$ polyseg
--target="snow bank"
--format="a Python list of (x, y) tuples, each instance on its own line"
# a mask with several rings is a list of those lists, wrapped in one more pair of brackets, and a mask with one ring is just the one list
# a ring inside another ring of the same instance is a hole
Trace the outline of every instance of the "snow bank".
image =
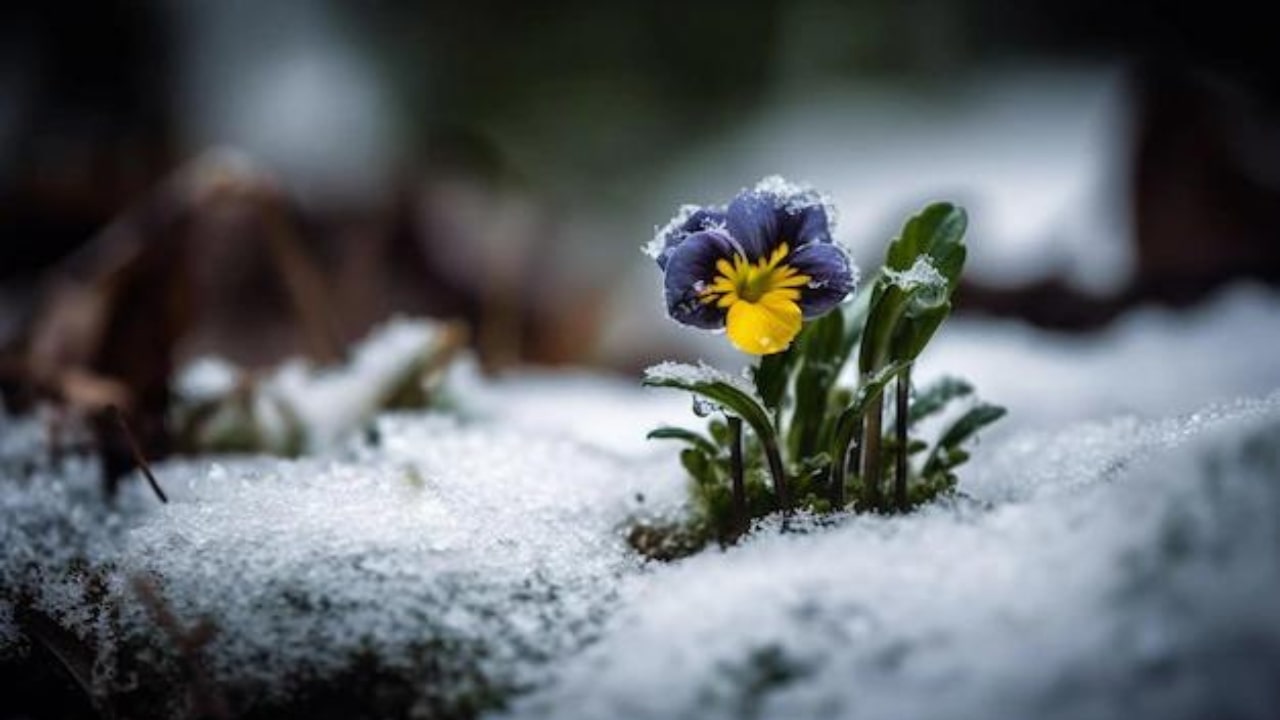
[[(383, 415), (367, 434), (309, 459), (230, 458), (161, 464), (156, 470), (173, 502), (161, 507), (140, 483), (127, 483), (114, 508), (102, 503), (93, 463), (48, 458), (42, 424), (0, 416), (0, 662), (26, 651), (20, 606), (47, 617), (91, 650), (95, 681), (123, 692), (183, 692), (178, 649), (133, 588), (144, 577), (183, 629), (207, 620), (216, 631), (197, 653), (236, 711), (293, 709), (290, 691), (345, 693), (367, 714), (470, 715), (514, 697), (505, 718), (772, 718), (1269, 717), (1279, 700), (1273, 682), (1280, 670), (1280, 437), (1279, 301), (1273, 294), (1242, 288), (1189, 315), (1141, 312), (1094, 339), (1070, 339), (974, 319), (948, 326), (926, 356), (920, 379), (942, 370), (966, 375), (984, 397), (1013, 408), (1006, 429), (990, 434), (960, 477), (966, 497), (904, 518), (848, 517), (829, 527), (765, 527), (730, 552), (709, 551), (673, 565), (642, 565), (626, 547), (621, 530), (636, 513), (675, 511), (686, 483), (670, 446), (644, 442), (645, 431), (671, 421), (698, 423), (682, 393), (640, 390), (637, 381), (571, 374), (525, 374), (490, 383), (459, 369), (447, 383), (463, 419), (422, 413)], [(1240, 394), (1264, 399), (1219, 403)]]
[[(639, 562), (624, 546), (625, 521), (663, 495), (679, 498), (683, 480), (674, 462), (634, 463), (563, 440), (552, 440), (420, 414), (382, 417), (373, 433), (377, 443), (351, 446), (341, 459), (277, 460), (253, 459), (163, 464), (156, 469), (173, 502), (136, 515), (122, 532), (116, 523), (94, 531), (81, 521), (83, 509), (102, 505), (91, 495), (72, 502), (61, 485), (49, 484), (37, 492), (4, 492), (5, 572), (32, 560), (63, 569), (90, 546), (89, 567), (106, 572), (119, 619), (85, 633), (107, 659), (118, 648), (174, 656), (150, 615), (131, 595), (130, 580), (140, 577), (153, 580), (166, 607), (187, 627), (207, 618), (218, 631), (201, 652), (212, 678), (248, 706), (278, 700), (303, 683), (339, 675), (373, 656), (379, 673), (415, 679), (419, 705), (434, 708), (475, 708), (536, 681), (546, 661), (584, 644), (608, 610), (618, 575), (635, 570)], [(65, 592), (80, 576), (72, 572), (61, 585), (36, 576), (20, 580), (63, 595), (45, 603), (55, 617), (72, 619), (87, 606), (84, 595)], [(81, 534), (50, 558), (36, 557), (62, 538), (49, 537), (61, 517)]]
[(1129, 420), (1080, 425), (1051, 436), (1020, 436), (987, 451), (991, 459), (966, 474), (964, 486), (973, 498), (933, 507), (909, 518), (849, 517), (836, 527), (786, 535), (766, 527), (739, 549), (704, 555), (628, 580), (620, 594), (622, 607), (597, 644), (562, 668), (556, 685), (521, 700), (507, 717), (770, 718), (1270, 717), (1280, 694), (1274, 683), (1280, 660), (1280, 466), (1280, 394), (1154, 423)]

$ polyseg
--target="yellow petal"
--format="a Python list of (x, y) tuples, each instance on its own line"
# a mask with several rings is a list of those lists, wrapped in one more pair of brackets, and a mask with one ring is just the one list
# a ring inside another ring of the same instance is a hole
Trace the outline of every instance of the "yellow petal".
[(752, 355), (765, 355), (785, 351), (802, 327), (802, 312), (796, 303), (776, 292), (767, 294), (757, 303), (739, 301), (729, 308), (726, 321), (728, 338), (739, 350)]

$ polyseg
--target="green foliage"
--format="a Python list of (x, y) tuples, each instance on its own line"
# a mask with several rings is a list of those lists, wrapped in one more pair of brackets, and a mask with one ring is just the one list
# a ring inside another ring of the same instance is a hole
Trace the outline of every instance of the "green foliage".
[(1007, 411), (1002, 407), (984, 403), (980, 403), (971, 408), (943, 432), (930, 454), (923, 468), (923, 474), (927, 476), (941, 472), (948, 472), (968, 459), (968, 453), (962, 449), (962, 445), (974, 436), (982, 428), (995, 422), (1004, 416)]
[[(696, 546), (688, 537), (730, 543), (744, 530), (737, 509), (745, 504), (748, 519), (798, 507), (817, 513), (846, 510), (880, 512), (909, 510), (956, 489), (956, 469), (969, 458), (967, 447), (979, 431), (1004, 416), (1005, 409), (972, 400), (973, 386), (962, 379), (945, 377), (900, 400), (903, 417), (891, 416), (885, 424), (885, 392), (891, 387), (910, 392), (910, 368), (952, 310), (951, 299), (964, 268), (967, 216), (960, 207), (936, 202), (909, 219), (888, 248), (884, 268), (854, 299), (806, 325), (786, 352), (765, 356), (753, 371), (754, 394), (733, 379), (703, 368), (659, 366), (646, 375), (645, 385), (683, 389), (716, 404), (725, 416), (742, 419), (751, 432), (743, 433), (741, 463), (734, 463), (735, 436), (723, 419), (712, 416), (706, 434), (668, 426), (651, 432), (649, 438), (675, 440), (685, 445), (679, 457), (690, 477), (695, 518), (692, 526), (667, 534), (686, 550)], [(921, 422), (942, 417), (957, 402), (968, 403), (930, 444), (920, 435)], [(879, 490), (880, 477), (893, 477), (900, 495), (894, 507)], [(846, 368), (857, 353), (856, 383), (850, 385)], [(742, 478), (743, 498), (734, 498), (734, 477)]]
[(951, 401), (971, 395), (973, 391), (972, 385), (965, 380), (948, 376), (944, 376), (927, 387), (919, 390), (910, 407), (910, 416), (911, 422), (918, 422), (939, 412)]
[(908, 220), (899, 237), (890, 243), (884, 269), (875, 281), (859, 357), (860, 371), (865, 375), (876, 371), (891, 361), (914, 361), (951, 310), (950, 299), (960, 279), (967, 252), (962, 241), (967, 225), (967, 216), (963, 209), (948, 203), (934, 203)]

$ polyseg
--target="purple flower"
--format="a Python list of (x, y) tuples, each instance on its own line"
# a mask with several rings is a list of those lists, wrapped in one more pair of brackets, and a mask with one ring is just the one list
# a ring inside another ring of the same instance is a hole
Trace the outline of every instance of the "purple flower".
[(775, 175), (738, 194), (726, 209), (687, 206), (660, 232), (649, 249), (665, 273), (665, 298), (670, 316), (681, 323), (705, 329), (726, 328), (730, 340), (739, 350), (757, 356), (785, 351), (801, 328), (803, 320), (820, 317), (841, 302), (855, 287), (855, 270), (845, 253), (832, 243), (827, 210), (816, 191), (791, 185)]

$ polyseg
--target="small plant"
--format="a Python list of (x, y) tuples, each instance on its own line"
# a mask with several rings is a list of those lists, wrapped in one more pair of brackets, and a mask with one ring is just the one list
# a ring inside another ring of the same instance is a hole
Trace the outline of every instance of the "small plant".
[(683, 324), (710, 330), (724, 329), (733, 346), (758, 359), (745, 376), (736, 376), (702, 364), (662, 363), (646, 370), (644, 384), (693, 392), (695, 413), (711, 417), (706, 434), (672, 426), (655, 429), (648, 437), (684, 442), (680, 460), (691, 477), (698, 524), (706, 538), (729, 542), (748, 529), (753, 518), (801, 507), (817, 514), (836, 511), (905, 512), (957, 488), (955, 469), (969, 458), (965, 446), (979, 430), (1004, 416), (1004, 408), (976, 402), (940, 433), (932, 446), (912, 433), (918, 423), (974, 392), (966, 381), (947, 377), (913, 393), (911, 367), (947, 316), (964, 264), (967, 215), (950, 203), (933, 203), (909, 219), (889, 246), (883, 269), (856, 293), (857, 271), (843, 249), (831, 242), (832, 208), (816, 191), (772, 177), (741, 193), (726, 208), (685, 206), (647, 248), (663, 271), (668, 314)]

